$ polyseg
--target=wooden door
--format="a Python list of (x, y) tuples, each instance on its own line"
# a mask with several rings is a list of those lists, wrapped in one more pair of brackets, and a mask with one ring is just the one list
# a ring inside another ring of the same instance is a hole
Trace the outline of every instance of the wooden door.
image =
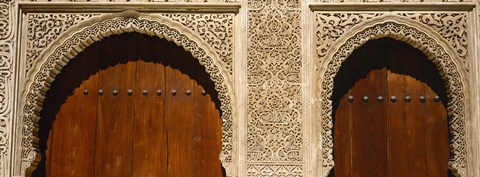
[(355, 51), (343, 65), (335, 79), (334, 93), (332, 98), (334, 110), (334, 173), (330, 176), (345, 177), (436, 177), (448, 176), (449, 144), (448, 126), (446, 108), (447, 99), (443, 83), (435, 67), (422, 52), (403, 43), (388, 39), (380, 39), (369, 42)]
[(44, 157), (33, 176), (63, 177), (67, 176), (84, 177), (105, 177), (109, 176), (122, 177), (216, 177), (223, 176), (219, 156), (221, 149), (221, 126), (218, 95), (214, 89), (214, 85), (203, 67), (187, 52), (173, 43), (154, 37), (133, 33), (109, 37), (89, 47), (69, 63), (57, 77), (47, 95), (40, 123), (40, 146)]

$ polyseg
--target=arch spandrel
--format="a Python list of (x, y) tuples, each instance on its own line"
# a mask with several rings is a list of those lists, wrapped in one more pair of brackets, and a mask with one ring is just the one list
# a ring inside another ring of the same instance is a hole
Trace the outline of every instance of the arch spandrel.
[(196, 33), (181, 24), (163, 16), (149, 15), (141, 14), (135, 11), (126, 11), (118, 14), (110, 14), (102, 15), (80, 23), (74, 26), (62, 34), (55, 40), (40, 54), (39, 59), (34, 63), (32, 68), (27, 74), (25, 87), (25, 91), (22, 95), (23, 104), (22, 129), (22, 176), (29, 175), (35, 168), (41, 157), (37, 146), (38, 140), (37, 136), (38, 122), (46, 93), (49, 89), (51, 84), (64, 66), (79, 53), (92, 44), (106, 37), (117, 34), (132, 32), (136, 32), (164, 38), (177, 44), (192, 54), (194, 58), (198, 59), (199, 63), (204, 66), (211, 79), (215, 84), (215, 88), (219, 94), (219, 99), (221, 103), (222, 119), (223, 123), (222, 130), (222, 151), (219, 157), (226, 170), (228, 176), (230, 176), (235, 166), (232, 162), (233, 150), (232, 140), (233, 132), (233, 111), (232, 107), (234, 99), (232, 91), (232, 83), (229, 79), (228, 71), (225, 70), (219, 56), (213, 48)]
[(449, 163), (449, 167), (456, 176), (464, 177), (467, 176), (467, 161), (466, 130), (467, 108), (466, 104), (468, 96), (468, 91), (464, 88), (468, 88), (467, 69), (454, 49), (436, 32), (427, 26), (412, 20), (402, 17), (394, 15), (385, 15), (360, 23), (353, 27), (339, 38), (333, 43), (318, 67), (317, 74), (317, 91), (316, 95), (319, 100), (319, 106), (321, 111), (319, 127), (316, 132), (320, 135), (321, 148), (319, 148), (321, 156), (320, 160), (323, 167), (321, 174), (326, 177), (334, 166), (333, 151), (333, 138), (332, 103), (331, 98), (333, 91), (334, 79), (343, 62), (352, 54), (354, 50), (361, 46), (370, 40), (387, 37), (404, 42), (421, 51), (437, 66), (438, 73), (444, 81), (449, 101), (447, 105), (447, 112), (449, 119), (449, 130), (451, 135), (450, 144), (450, 151), (451, 155)]

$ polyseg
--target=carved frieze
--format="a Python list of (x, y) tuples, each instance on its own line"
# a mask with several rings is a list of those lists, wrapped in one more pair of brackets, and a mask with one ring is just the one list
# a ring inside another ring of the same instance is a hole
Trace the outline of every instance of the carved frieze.
[(301, 165), (280, 165), (276, 164), (276, 165), (254, 164), (248, 164), (247, 167), (247, 176), (250, 177), (303, 177), (304, 175), (303, 170), (303, 166)]
[(249, 1), (248, 26), (247, 72), (248, 104), (247, 147), (247, 160), (252, 162), (271, 161), (302, 161), (303, 154), (302, 149), (303, 144), (302, 125), (302, 98), (301, 91), (302, 87), (301, 70), (302, 66), (301, 49), (301, 11), (293, 7), (299, 7), (300, 1), (280, 0), (272, 1)]
[(417, 3), (426, 2), (424, 3), (431, 2), (471, 2), (474, 0), (427, 0), (429, 1), (425, 0), (314, 0), (314, 2), (329, 3), (351, 3), (356, 2), (354, 3), (362, 2), (369, 3), (374, 2), (385, 3), (389, 3), (393, 2), (398, 3), (406, 3), (413, 2)]
[(21, 0), (21, 1), (40, 2), (56, 2), (60, 1), (67, 2), (133, 2), (131, 3), (138, 2), (236, 2), (239, 0), (87, 0), (54, 0), (56, 1), (48, 0)]

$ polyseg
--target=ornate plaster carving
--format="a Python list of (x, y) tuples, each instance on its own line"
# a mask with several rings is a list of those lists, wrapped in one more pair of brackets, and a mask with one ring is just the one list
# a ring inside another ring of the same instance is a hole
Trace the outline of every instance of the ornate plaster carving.
[(14, 48), (14, 42), (15, 36), (12, 24), (15, 24), (15, 2), (8, 0), (0, 0), (0, 175), (9, 175), (9, 169), (10, 161), (9, 161), (11, 146), (10, 147), (12, 124), (12, 104), (14, 92), (13, 59), (15, 51)]
[(303, 171), (303, 166), (301, 165), (276, 165), (256, 164), (248, 164), (247, 167), (247, 176), (250, 177), (302, 177), (304, 176)]
[(54, 40), (61, 34), (72, 26), (77, 24), (82, 21), (89, 19), (92, 17), (100, 15), (101, 14), (78, 14), (72, 13), (68, 14), (48, 13), (31, 13), (27, 15), (27, 35), (25, 69), (25, 73), (28, 73), (34, 62), (43, 50)]
[[(61, 0), (59, 1), (68, 2), (133, 2), (131, 3), (136, 2), (236, 2), (239, 0), (89, 0), (91, 1), (83, 0)], [(22, 1), (41, 2), (58, 2), (58, 0), (57, 1), (47, 0), (20, 0)]]
[(248, 95), (247, 150), (247, 160), (251, 162), (272, 161), (302, 161), (303, 155), (302, 148), (303, 144), (302, 121), (302, 98), (301, 91), (302, 87), (301, 70), (302, 66), (301, 49), (301, 25), (300, 10), (289, 7), (299, 7), (299, 1), (289, 0), (275, 0), (271, 1), (248, 1), (251, 8), (248, 14), (248, 25), (247, 80)]
[(426, 3), (431, 2), (471, 2), (474, 0), (314, 0), (314, 2), (333, 3), (349, 3), (356, 2), (354, 3), (362, 2), (366, 3), (377, 2), (385, 3), (396, 2), (404, 3), (415, 2), (422, 2)]
[(23, 109), (23, 131), (22, 154), (22, 173), (28, 174), (37, 165), (39, 158), (38, 150), (35, 145), (38, 141), (36, 137), (37, 124), (45, 95), (55, 77), (68, 62), (84, 49), (96, 41), (100, 41), (102, 38), (117, 34), (128, 32), (136, 32), (164, 38), (175, 43), (191, 53), (201, 64), (205, 66), (207, 72), (215, 83), (215, 87), (218, 92), (221, 103), (223, 126), (222, 153), (219, 157), (227, 171), (227, 175), (231, 170), (232, 166), (232, 138), (233, 134), (232, 125), (232, 107), (233, 95), (231, 92), (232, 85), (228, 77), (228, 71), (224, 70), (219, 56), (215, 53), (215, 49), (211, 46), (197, 34), (179, 23), (167, 18), (156, 15), (145, 15), (132, 11), (129, 11), (118, 14), (108, 14), (93, 18), (79, 24), (63, 33), (45, 50), (38, 56), (39, 60), (35, 61), (33, 66), (27, 76), (26, 91), (22, 98), (25, 102)]
[(332, 118), (332, 106), (331, 97), (333, 90), (333, 80), (341, 65), (355, 49), (359, 47), (369, 40), (384, 37), (390, 37), (398, 40), (403, 41), (424, 52), (432, 62), (436, 64), (440, 75), (444, 80), (448, 95), (449, 101), (447, 110), (448, 110), (451, 137), (450, 144), (451, 158), (449, 164), (450, 168), (458, 176), (467, 176), (466, 132), (465, 122), (466, 116), (466, 103), (465, 99), (468, 94), (467, 85), (467, 72), (461, 60), (455, 57), (457, 52), (453, 47), (449, 46), (448, 41), (444, 39), (430, 28), (418, 22), (394, 15), (386, 15), (362, 23), (353, 27), (347, 32), (335, 41), (332, 45), (337, 47), (329, 49), (323, 58), (319, 53), (319, 64), (317, 77), (319, 90), (318, 95), (320, 101), (321, 113), (321, 125), (319, 132), (322, 145), (321, 149), (323, 170), (323, 176), (327, 176), (334, 164), (332, 153), (333, 149), (332, 129), (333, 125)]
[(463, 12), (458, 13), (399, 13), (398, 15), (406, 17), (422, 23), (429, 26), (437, 32), (444, 38), (448, 41), (451, 46), (455, 49), (459, 57), (463, 59), (463, 63), (465, 63), (467, 68), (469, 68), (469, 64), (467, 59), (468, 55), (468, 49), (467, 26), (467, 15)]
[(234, 14), (231, 13), (227, 14), (186, 14), (182, 13), (180, 14), (160, 14), (163, 16), (168, 17), (175, 21), (179, 22), (185, 26), (196, 32), (208, 43), (215, 49), (224, 64), (225, 68), (231, 76), (233, 74), (233, 70), (232, 66), (233, 60), (233, 44)]

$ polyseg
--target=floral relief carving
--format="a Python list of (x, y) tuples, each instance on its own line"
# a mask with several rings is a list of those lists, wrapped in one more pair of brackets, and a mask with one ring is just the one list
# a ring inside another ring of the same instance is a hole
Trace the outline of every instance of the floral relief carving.
[(232, 62), (233, 64), (233, 46), (234, 14), (160, 14), (163, 16), (168, 17), (180, 23), (196, 32), (206, 41), (213, 47), (217, 50), (216, 51), (225, 65), (227, 71), (228, 70), (230, 75), (234, 74), (233, 73)]
[(248, 164), (247, 167), (247, 176), (250, 177), (302, 177), (304, 176), (303, 171), (303, 166), (301, 165), (275, 165), (255, 164)]
[(324, 13), (318, 12), (315, 13), (317, 25), (316, 27), (317, 45), (317, 52), (320, 58), (325, 57), (326, 53), (331, 46), (333, 42), (341, 36), (352, 27), (366, 20), (374, 18), (383, 14), (381, 13)]
[[(62, 0), (60, 1), (69, 2), (236, 2), (239, 0), (107, 0), (109, 1), (101, 0), (92, 0), (88, 1), (82, 0)], [(45, 2), (44, 0), (20, 0), (22, 1), (41, 2)], [(58, 2), (58, 0), (56, 1), (48, 0), (47, 2)]]
[(9, 142), (11, 141), (12, 119), (12, 106), (14, 85), (13, 74), (13, 57), (15, 52), (13, 48), (14, 46), (14, 39), (15, 37), (13, 32), (14, 16), (15, 3), (12, 1), (4, 0), (0, 0), (0, 175), (9, 175), (8, 171), (10, 163), (9, 157), (10, 157), (10, 148)]
[(45, 98), (45, 90), (48, 90), (55, 77), (66, 64), (85, 48), (93, 43), (111, 35), (127, 32), (138, 32), (151, 35), (155, 35), (174, 42), (190, 52), (205, 68), (210, 77), (215, 84), (215, 88), (218, 92), (221, 103), (222, 118), (223, 122), (222, 131), (222, 150), (221, 159), (223, 164), (228, 166), (232, 161), (232, 110), (231, 95), (229, 89), (231, 83), (226, 76), (227, 72), (222, 69), (216, 55), (212, 55), (214, 48), (209, 46), (207, 42), (199, 42), (201, 37), (194, 33), (187, 33), (183, 27), (174, 26), (175, 23), (166, 17), (142, 15), (137, 12), (128, 12), (124, 14), (103, 15), (82, 23), (82, 27), (79, 31), (69, 30), (58, 37), (63, 40), (56, 40), (57, 44), (47, 48), (50, 52), (43, 52), (40, 56), (43, 60), (31, 68), (37, 70), (30, 72), (31, 84), (27, 83), (28, 87), (28, 91), (25, 97), (25, 105), (23, 108), (23, 116), (22, 165), (22, 174), (35, 168), (37, 160), (38, 150), (35, 144), (37, 143), (36, 132), (38, 128), (39, 113)]
[(466, 13), (401, 13), (400, 15), (420, 22), (430, 27), (439, 33), (443, 37), (447, 40), (452, 47), (456, 49), (458, 56), (462, 58), (468, 69), (468, 49), (467, 26), (467, 18)]
[(339, 44), (339, 48), (326, 53), (325, 61), (319, 61), (323, 67), (319, 68), (318, 76), (324, 76), (319, 79), (320, 100), (321, 114), (321, 128), (322, 154), (322, 164), (324, 168), (323, 175), (326, 176), (334, 164), (332, 155), (333, 149), (332, 129), (333, 125), (332, 118), (332, 105), (330, 100), (333, 90), (334, 78), (341, 65), (355, 49), (359, 47), (369, 40), (382, 37), (391, 37), (401, 41), (405, 41), (411, 45), (416, 46), (426, 54), (432, 62), (437, 63), (438, 70), (446, 85), (449, 95), (448, 112), (451, 138), (450, 145), (451, 156), (449, 164), (450, 169), (458, 176), (466, 176), (466, 163), (467, 159), (466, 150), (466, 137), (465, 120), (466, 112), (465, 93), (466, 93), (464, 84), (468, 81), (461, 82), (463, 78), (461, 73), (466, 73), (454, 63), (452, 56), (447, 52), (446, 48), (438, 43), (436, 39), (432, 38), (429, 34), (423, 32), (416, 28), (399, 23), (389, 21), (368, 25), (364, 25), (362, 29), (345, 37), (346, 41)]
[[(302, 161), (302, 150), (303, 141), (302, 128), (302, 122), (301, 69), (302, 65), (301, 50), (301, 41), (300, 10), (289, 9), (290, 4), (282, 0), (265, 1), (261, 10), (250, 10), (248, 14), (248, 40), (247, 77), (248, 99), (247, 150), (247, 160), (256, 162), (263, 161)], [(248, 1), (256, 6), (260, 2)]]
[(349, 3), (356, 2), (354, 3), (363, 2), (367, 3), (376, 2), (388, 3), (391, 2), (402, 2), (406, 3), (411, 2), (426, 2), (424, 3), (433, 2), (471, 2), (474, 0), (314, 0), (314, 2), (329, 3)]
[(28, 73), (34, 62), (43, 50), (54, 40), (61, 34), (72, 26), (90, 18), (100, 14), (64, 14), (48, 13), (36, 14), (32, 13), (27, 15), (28, 26), (27, 31), (27, 44), (25, 66), (25, 73)]

